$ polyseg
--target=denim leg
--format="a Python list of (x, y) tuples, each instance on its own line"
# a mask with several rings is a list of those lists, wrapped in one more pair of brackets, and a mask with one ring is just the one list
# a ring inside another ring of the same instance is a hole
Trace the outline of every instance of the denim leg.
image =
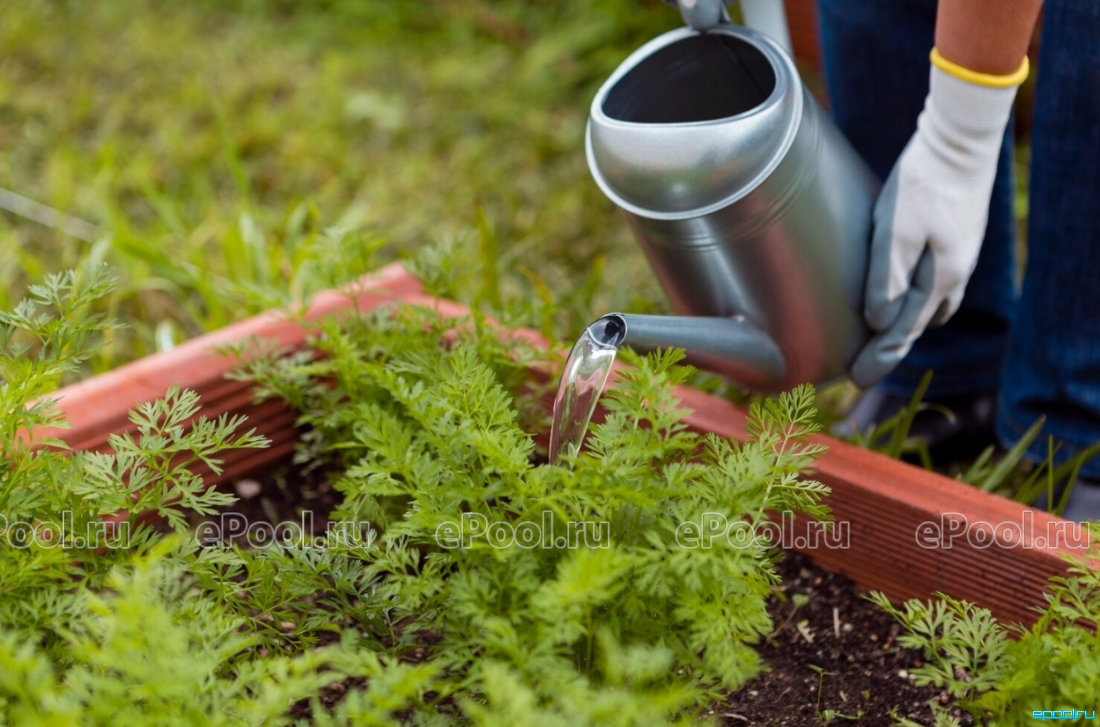
[[(837, 125), (883, 180), (912, 135), (928, 91), (930, 63), (928, 56), (934, 41), (936, 0), (818, 0), (823, 62), (832, 115)], [(989, 223), (978, 263), (958, 312), (945, 325), (930, 329), (918, 339), (909, 355), (881, 384), (886, 390), (903, 395), (911, 394), (928, 368), (935, 372), (929, 393), (930, 398), (994, 392), (999, 386), (1007, 344), (1016, 306), (1016, 277), (1013, 153), (1010, 125), (1003, 144), (991, 201)]]
[[(1095, 0), (1060, 0), (1045, 4), (1036, 93), (1028, 231), (1028, 259), (1018, 320), (1012, 333), (996, 427), (1001, 440), (1008, 445), (1042, 414), (1047, 417), (1042, 433), (1028, 452), (1036, 461), (1046, 459), (1048, 434), (1061, 446), (1056, 459), (1061, 462), (1100, 439), (1100, 4)], [(1095, 458), (1082, 471), (1083, 476), (1100, 479), (1100, 458)]]

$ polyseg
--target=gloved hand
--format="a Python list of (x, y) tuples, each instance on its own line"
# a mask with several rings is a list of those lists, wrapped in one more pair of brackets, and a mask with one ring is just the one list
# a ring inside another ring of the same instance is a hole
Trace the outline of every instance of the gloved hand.
[(876, 203), (870, 261), (865, 293), (865, 318), (875, 334), (858, 355), (849, 371), (854, 382), (863, 387), (874, 385), (903, 359), (927, 325), (943, 323), (958, 310), (968, 280), (976, 265), (986, 227), (989, 205), (1003, 136), (1017, 89), (1028, 73), (1026, 57), (1019, 71), (1007, 77), (976, 73), (946, 61), (933, 50), (929, 92), (915, 132), (896, 163)]

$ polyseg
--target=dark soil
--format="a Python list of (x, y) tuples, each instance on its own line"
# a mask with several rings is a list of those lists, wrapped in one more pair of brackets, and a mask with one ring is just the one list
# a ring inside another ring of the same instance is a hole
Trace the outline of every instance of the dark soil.
[[(219, 532), (234, 544), (246, 547), (251, 544), (243, 533), (238, 533), (236, 524), (225, 519), (234, 515), (242, 515), (247, 523), (266, 523), (275, 524), (287, 522), (305, 526), (311, 535), (323, 536), (328, 528), (328, 516), (344, 498), (331, 485), (331, 473), (322, 467), (305, 472), (295, 466), (288, 465), (277, 467), (252, 479), (242, 479), (221, 488), (238, 497), (238, 501), (222, 509), (215, 515), (192, 519), (195, 526), (200, 522), (209, 521), (219, 524)], [(304, 522), (302, 512), (309, 513)]]
[[(935, 699), (946, 705), (948, 697), (933, 687), (916, 688), (909, 673), (921, 663), (921, 654), (897, 646), (899, 628), (895, 621), (864, 599), (852, 581), (814, 565), (806, 555), (787, 550), (777, 569), (784, 580), (768, 607), (777, 629), (759, 650), (769, 669), (708, 713), (727, 725), (751, 725), (783, 727), (854, 724), (874, 726), (893, 724), (890, 711), (920, 724), (932, 724), (928, 701)], [(314, 512), (313, 533), (324, 533), (328, 514), (343, 497), (331, 487), (329, 472), (320, 471), (304, 474), (292, 467), (275, 471), (255, 480), (241, 480), (230, 488), (241, 499), (225, 511), (243, 514), (250, 522), (298, 521), (302, 509)], [(341, 701), (348, 691), (361, 687), (362, 680), (349, 680), (326, 688), (320, 700), (328, 708)], [(309, 719), (309, 707), (304, 703), (295, 707), (294, 717)], [(795, 605), (796, 593), (808, 599), (802, 606)], [(408, 654), (410, 662), (424, 657), (422, 649), (419, 654)], [(972, 723), (966, 717), (956, 714), (964, 726)], [(239, 545), (248, 545), (243, 538), (233, 538)]]
[[(751, 725), (785, 727), (831, 724), (891, 725), (890, 711), (921, 724), (932, 724), (928, 701), (935, 699), (946, 705), (947, 695), (932, 687), (915, 687), (909, 671), (922, 664), (920, 653), (897, 647), (898, 623), (865, 599), (851, 580), (815, 566), (807, 556), (787, 550), (778, 568), (784, 581), (768, 607), (777, 629), (760, 651), (770, 670), (751, 681), (714, 712), (728, 725)], [(797, 593), (810, 600), (798, 608), (792, 600)], [(956, 714), (962, 725), (972, 724), (968, 719)], [(833, 711), (831, 722), (826, 710)]]

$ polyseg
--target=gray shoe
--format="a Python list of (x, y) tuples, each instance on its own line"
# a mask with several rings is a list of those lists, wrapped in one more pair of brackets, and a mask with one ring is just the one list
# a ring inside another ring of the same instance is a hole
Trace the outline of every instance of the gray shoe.
[[(950, 462), (972, 458), (995, 441), (993, 426), (996, 394), (982, 394), (941, 398), (931, 403), (938, 406), (917, 412), (909, 432), (909, 438), (923, 440), (935, 462)], [(848, 439), (856, 432), (864, 432), (896, 416), (909, 405), (909, 398), (889, 393), (878, 386), (863, 393), (847, 416), (833, 428), (833, 435)], [(951, 417), (944, 414), (944, 409), (953, 413)]]

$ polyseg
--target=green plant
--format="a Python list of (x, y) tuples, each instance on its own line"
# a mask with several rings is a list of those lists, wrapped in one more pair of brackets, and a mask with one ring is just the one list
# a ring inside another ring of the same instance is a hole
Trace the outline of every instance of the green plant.
[[(113, 324), (89, 310), (113, 283), (100, 267), (49, 276), (10, 312), (0, 313), (0, 490), (0, 720), (5, 724), (103, 724), (120, 720), (127, 724), (232, 724), (281, 721), (294, 701), (310, 697), (327, 684), (372, 666), (349, 650), (319, 650), (290, 657), (256, 658), (259, 638), (241, 629), (245, 622), (199, 588), (186, 567), (197, 557), (184, 514), (210, 512), (234, 498), (206, 489), (188, 467), (198, 460), (217, 471), (217, 453), (228, 448), (266, 446), (262, 437), (238, 433), (242, 419), (193, 419), (198, 401), (192, 392), (171, 390), (164, 399), (142, 406), (130, 417), (137, 434), (111, 438), (112, 453), (69, 452), (48, 430), (66, 425), (50, 395), (62, 378), (73, 373), (94, 353)], [(166, 537), (145, 522), (144, 513), (159, 513), (176, 536)]]
[[(653, 724), (689, 718), (725, 690), (737, 688), (761, 668), (752, 645), (772, 631), (764, 603), (775, 578), (768, 544), (755, 542), (745, 547), (684, 548), (677, 545), (677, 528), (711, 513), (756, 525), (769, 509), (795, 509), (822, 517), (824, 486), (798, 477), (823, 448), (803, 441), (815, 428), (809, 387), (753, 407), (747, 444), (687, 432), (670, 387), (689, 375), (674, 351), (637, 359), (606, 398), (607, 418), (590, 432), (590, 450), (558, 466), (543, 465), (530, 433), (545, 426), (527, 368), (540, 354), (521, 339), (510, 338), (476, 312), (464, 320), (445, 320), (427, 308), (402, 308), (320, 325), (312, 353), (280, 358), (269, 353), (250, 360), (238, 374), (254, 381), (263, 396), (278, 396), (295, 405), (308, 432), (300, 457), (342, 473), (335, 485), (346, 497), (333, 518), (370, 524), (380, 532), (376, 548), (345, 554), (362, 560), (374, 577), (375, 635), (395, 657), (426, 648), (426, 663), (439, 666), (431, 687), (439, 696), (436, 707), (410, 705), (420, 720), (456, 708), (477, 724)], [(570, 523), (589, 523), (572, 547), (503, 545), (482, 536), (463, 541), (462, 529), (484, 523), (517, 534), (522, 523), (566, 534)]]
[[(807, 605), (810, 599), (807, 595), (799, 593), (794, 593), (791, 599), (791, 608), (785, 620), (779, 625), (774, 627), (772, 631), (765, 639), (765, 644), (769, 644), (790, 624), (801, 608)], [(787, 600), (784, 593), (777, 591), (774, 595), (778, 600), (783, 601)]]
[[(769, 544), (679, 548), (678, 528), (712, 513), (754, 526), (771, 510), (795, 509), (824, 518), (824, 486), (798, 477), (823, 449), (804, 440), (815, 429), (810, 388), (755, 405), (746, 444), (688, 432), (670, 388), (690, 375), (675, 351), (637, 359), (607, 400), (608, 416), (591, 434), (591, 450), (553, 468), (542, 463), (531, 433), (546, 427), (538, 399), (546, 390), (528, 371), (544, 354), (475, 313), (449, 322), (427, 308), (406, 308), (318, 323), (314, 353), (282, 357), (269, 350), (243, 368), (264, 393), (292, 401), (311, 430), (300, 452), (312, 465), (330, 467), (345, 498), (333, 519), (372, 523), (378, 538), (317, 549), (288, 544), (262, 549), (201, 546), (191, 528), (197, 519), (233, 505), (234, 496), (203, 488), (190, 465), (219, 466), (219, 451), (266, 445), (237, 419), (204, 420), (193, 393), (175, 390), (132, 413), (133, 434), (112, 437), (108, 453), (68, 452), (47, 428), (65, 426), (48, 393), (93, 354), (112, 324), (93, 310), (112, 283), (99, 268), (49, 277), (13, 312), (0, 315), (0, 440), (7, 464), (0, 475), (0, 717), (21, 724), (96, 724), (119, 719), (135, 724), (284, 723), (304, 714), (320, 724), (399, 723), (660, 724), (691, 721), (707, 704), (761, 670), (753, 645), (773, 630), (764, 605), (776, 577)], [(476, 517), (513, 528), (524, 522), (552, 527), (576, 547), (502, 548), (483, 540), (458, 548), (440, 533)], [(337, 681), (350, 685), (350, 695), (333, 708), (322, 700), (323, 689)]]
[[(941, 595), (928, 604), (914, 599), (896, 608), (881, 594), (873, 594), (870, 599), (897, 619), (908, 631), (898, 639), (901, 646), (924, 650), (927, 660), (924, 665), (910, 670), (917, 684), (932, 684), (945, 690), (959, 707), (968, 712), (978, 724), (1003, 725), (1034, 724), (1033, 711), (1089, 710), (1091, 718), (1100, 705), (1095, 686), (1100, 677), (1100, 643), (1095, 628), (1100, 619), (1100, 574), (1089, 566), (1088, 557), (1071, 561), (1066, 575), (1052, 578), (1042, 607), (1033, 625), (1002, 624), (986, 609)], [(939, 724), (951, 724), (944, 708), (934, 701), (930, 706)]]
[(240, 655), (252, 646), (252, 637), (241, 632), (241, 622), (212, 601), (193, 592), (193, 586), (177, 556), (171, 557), (172, 540), (162, 540), (145, 554), (127, 558), (126, 566), (114, 569), (102, 583), (107, 590), (101, 594), (86, 588), (66, 632), (63, 676), (56, 675), (57, 667), (28, 642), (5, 630), (0, 635), (0, 712), (14, 725), (129, 724), (170, 725), (268, 723), (280, 720), (296, 700), (307, 698), (334, 680), (332, 652), (317, 651), (293, 658), (272, 658), (239, 663)]

